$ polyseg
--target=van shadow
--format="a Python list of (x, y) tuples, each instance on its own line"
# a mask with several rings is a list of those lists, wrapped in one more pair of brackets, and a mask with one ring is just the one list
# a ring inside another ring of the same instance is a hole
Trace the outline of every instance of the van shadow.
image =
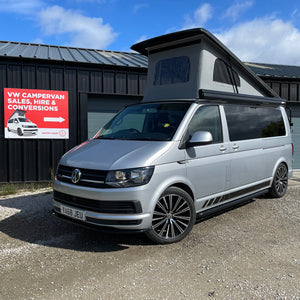
[(120, 234), (114, 233), (110, 234), (83, 227), (51, 216), (52, 208), (52, 192), (4, 199), (0, 199), (0, 231), (12, 238), (33, 244), (50, 247), (62, 248), (80, 251), (99, 252), (112, 252), (127, 249), (131, 245), (151, 245), (152, 243), (142, 234)]

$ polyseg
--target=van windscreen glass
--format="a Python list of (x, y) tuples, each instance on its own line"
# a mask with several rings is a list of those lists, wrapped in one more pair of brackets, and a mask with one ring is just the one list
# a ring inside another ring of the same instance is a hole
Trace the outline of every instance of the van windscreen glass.
[(118, 114), (100, 130), (100, 134), (96, 137), (99, 139), (110, 139), (133, 140), (146, 140), (167, 141), (171, 140), (190, 105), (188, 102), (178, 102), (174, 103), (153, 103), (134, 105), (126, 108)]

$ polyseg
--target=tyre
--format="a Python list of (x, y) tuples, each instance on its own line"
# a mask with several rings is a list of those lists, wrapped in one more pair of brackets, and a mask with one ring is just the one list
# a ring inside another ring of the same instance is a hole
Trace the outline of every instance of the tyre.
[(162, 244), (168, 244), (180, 241), (188, 235), (194, 225), (196, 216), (194, 204), (192, 199), (188, 193), (176, 187), (170, 187), (161, 195), (155, 206), (152, 219), (152, 226), (150, 230), (145, 233), (154, 242)]
[(23, 135), (22, 131), (19, 127), (17, 130), (18, 135), (21, 136)]
[(288, 171), (287, 166), (283, 163), (281, 163), (276, 170), (273, 180), (271, 188), (269, 190), (269, 195), (273, 198), (278, 198), (282, 197), (286, 193), (288, 184)]

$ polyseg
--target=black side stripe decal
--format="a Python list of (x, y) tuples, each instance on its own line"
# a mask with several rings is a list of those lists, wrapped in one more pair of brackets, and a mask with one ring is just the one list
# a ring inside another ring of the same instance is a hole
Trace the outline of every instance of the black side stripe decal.
[(265, 181), (267, 182), (264, 182), (248, 188), (242, 189), (238, 191), (226, 194), (220, 197), (218, 197), (206, 200), (203, 205), (202, 208), (206, 208), (216, 204), (222, 203), (230, 199), (231, 199), (250, 193), (258, 190), (264, 188), (268, 187), (271, 183), (270, 181)]

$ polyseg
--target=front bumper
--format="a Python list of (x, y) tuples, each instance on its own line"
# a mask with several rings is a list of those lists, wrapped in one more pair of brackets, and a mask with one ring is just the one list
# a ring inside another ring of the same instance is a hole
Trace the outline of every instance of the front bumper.
[(65, 215), (62, 211), (62, 207), (72, 209), (84, 214), (84, 220), (79, 220), (80, 222), (94, 226), (104, 227), (124, 230), (143, 231), (147, 230), (151, 227), (152, 215), (150, 205), (153, 194), (152, 188), (148, 185), (132, 188), (101, 189), (79, 186), (74, 185), (55, 180), (54, 183), (54, 193), (53, 208), (55, 213), (60, 216), (76, 221), (78, 221), (78, 219)]
[(23, 128), (23, 133), (37, 133), (38, 129), (36, 128)]
[(141, 233), (146, 231), (149, 229), (123, 229), (112, 227), (106, 226), (96, 225), (92, 223), (85, 222), (68, 217), (59, 213), (58, 213), (53, 209), (52, 213), (51, 211), (51, 216), (61, 219), (62, 219), (71, 223), (74, 223), (83, 227), (97, 231), (105, 232), (110, 233), (119, 233), (126, 234)]

